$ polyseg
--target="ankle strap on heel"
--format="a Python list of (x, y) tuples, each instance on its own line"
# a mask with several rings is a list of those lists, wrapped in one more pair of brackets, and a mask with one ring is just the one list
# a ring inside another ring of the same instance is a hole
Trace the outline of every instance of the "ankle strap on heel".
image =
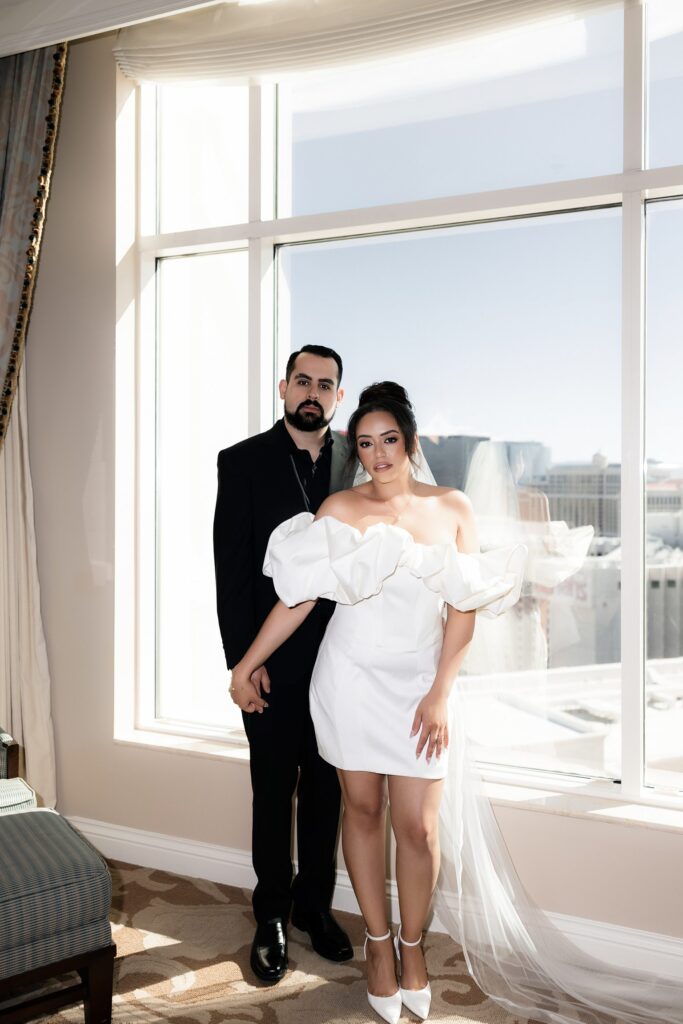
[(402, 937), (401, 930), (401, 926), (399, 926), (398, 933), (398, 940), (404, 945), (408, 947), (415, 947), (420, 945), (422, 941), (422, 932), (417, 940), (412, 942), (406, 940)]
[(374, 936), (369, 933), (366, 928), (365, 934), (366, 938), (363, 947), (363, 954), (365, 959), (367, 956), (367, 948), (368, 940), (375, 942), (384, 941), (391, 938), (391, 931), (389, 928), (385, 934), (380, 936)]

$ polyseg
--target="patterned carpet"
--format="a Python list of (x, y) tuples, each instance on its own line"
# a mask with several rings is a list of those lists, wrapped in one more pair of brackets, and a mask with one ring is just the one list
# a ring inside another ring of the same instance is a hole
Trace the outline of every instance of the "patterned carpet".
[[(114, 887), (112, 920), (117, 951), (113, 1021), (117, 1024), (151, 1024), (162, 1020), (182, 1024), (378, 1024), (379, 1020), (368, 1007), (365, 992), (365, 965), (361, 959), (363, 931), (359, 916), (339, 913), (338, 918), (351, 936), (357, 957), (342, 965), (329, 964), (311, 951), (308, 936), (289, 928), (290, 971), (280, 984), (270, 987), (255, 984), (249, 969), (249, 952), (253, 931), (249, 891), (115, 862), (111, 864)], [(453, 1024), (525, 1024), (521, 1019), (508, 1015), (485, 998), (469, 977), (460, 950), (444, 935), (427, 935), (425, 950), (434, 996), (431, 1021)], [(42, 1024), (83, 1024), (82, 1004), (41, 1019)], [(418, 1021), (405, 1011), (401, 1021)]]

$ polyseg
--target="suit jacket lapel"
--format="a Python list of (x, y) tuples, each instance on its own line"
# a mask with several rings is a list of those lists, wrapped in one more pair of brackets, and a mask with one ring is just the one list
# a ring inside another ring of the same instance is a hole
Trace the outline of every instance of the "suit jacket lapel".
[(343, 489), (351, 485), (348, 479), (348, 472), (346, 469), (346, 454), (347, 450), (346, 437), (337, 431), (332, 431), (334, 442), (332, 446), (330, 478), (330, 493), (334, 493)]

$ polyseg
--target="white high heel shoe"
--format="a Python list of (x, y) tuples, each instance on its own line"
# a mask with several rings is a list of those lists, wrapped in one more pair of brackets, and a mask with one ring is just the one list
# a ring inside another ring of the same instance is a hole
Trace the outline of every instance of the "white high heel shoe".
[[(373, 995), (368, 990), (367, 995), (368, 1001), (373, 1010), (384, 1020), (390, 1024), (398, 1024), (401, 1015), (402, 999), (400, 990), (397, 990), (393, 995), (386, 997)], [(383, 936), (374, 936), (369, 934), (366, 929), (366, 937), (363, 949), (364, 957), (367, 960), (367, 941), (384, 941), (391, 938), (391, 933), (389, 929)]]
[[(402, 1003), (413, 1013), (424, 1021), (428, 1018), (431, 1002), (431, 987), (429, 981), (424, 988), (417, 990), (399, 988), (399, 992)], [(398, 933), (394, 940), (395, 949), (399, 965), (399, 978), (402, 974), (400, 944), (411, 947), (421, 945), (422, 935), (415, 942), (409, 942), (401, 937), (401, 926), (399, 926)]]

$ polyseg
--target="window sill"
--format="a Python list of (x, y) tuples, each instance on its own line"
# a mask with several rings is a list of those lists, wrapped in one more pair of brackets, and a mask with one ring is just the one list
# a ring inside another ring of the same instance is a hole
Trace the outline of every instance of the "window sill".
[[(530, 785), (515, 778), (503, 779), (497, 773), (495, 778), (484, 771), (484, 789), (493, 806), (576, 818), (613, 824), (642, 827), (683, 834), (683, 800), (658, 796), (653, 797), (653, 802), (628, 800), (619, 795), (599, 792), (600, 783), (578, 781), (558, 782), (556, 788)], [(114, 743), (249, 765), (249, 747), (244, 743), (195, 737), (141, 729), (134, 729), (129, 732), (115, 737)]]
[(249, 764), (249, 749), (247, 744), (228, 740), (209, 739), (202, 737), (194, 737), (159, 731), (140, 729), (131, 729), (131, 731), (114, 736), (114, 742), (123, 745), (132, 745), (148, 749), (160, 750), (205, 758)]
[[(653, 796), (653, 802), (629, 800), (617, 794), (596, 794), (596, 784), (574, 783), (569, 790), (558, 784), (558, 788), (539, 788), (521, 784), (515, 781), (494, 780), (485, 778), (485, 791), (494, 806), (558, 815), (592, 821), (631, 826), (638, 826), (677, 833), (683, 833), (683, 801)], [(592, 792), (581, 791), (590, 787)]]

